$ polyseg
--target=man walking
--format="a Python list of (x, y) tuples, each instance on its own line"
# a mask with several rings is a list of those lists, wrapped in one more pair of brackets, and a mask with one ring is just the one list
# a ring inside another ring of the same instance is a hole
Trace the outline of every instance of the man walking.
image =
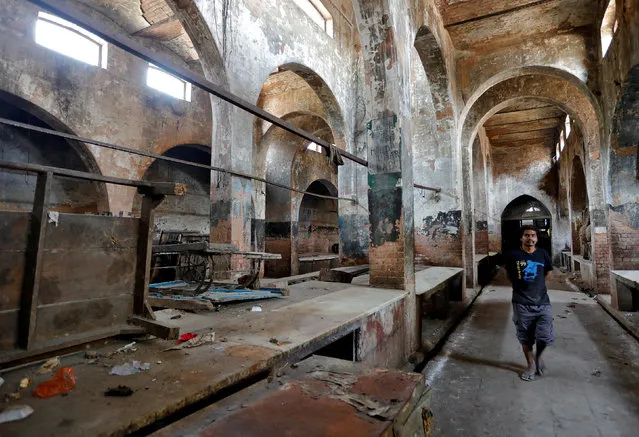
[(552, 270), (550, 255), (543, 249), (536, 247), (538, 237), (536, 227), (527, 225), (521, 228), (520, 240), (521, 244), (520, 248), (506, 254), (506, 270), (513, 287), (513, 318), (516, 328), (517, 337), (522, 347), (527, 363), (527, 369), (519, 377), (525, 381), (533, 381), (536, 375), (543, 375), (545, 367), (541, 357), (546, 347), (554, 342), (553, 318), (551, 305), (545, 282)]

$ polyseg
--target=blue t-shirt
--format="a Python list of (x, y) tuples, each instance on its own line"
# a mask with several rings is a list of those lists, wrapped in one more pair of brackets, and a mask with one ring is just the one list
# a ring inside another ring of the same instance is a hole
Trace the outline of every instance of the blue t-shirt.
[(520, 248), (510, 252), (507, 256), (505, 265), (508, 276), (513, 286), (513, 295), (512, 302), (527, 305), (549, 305), (550, 303), (545, 282), (545, 274), (553, 269), (550, 257), (544, 249), (538, 248), (532, 253), (527, 253)]

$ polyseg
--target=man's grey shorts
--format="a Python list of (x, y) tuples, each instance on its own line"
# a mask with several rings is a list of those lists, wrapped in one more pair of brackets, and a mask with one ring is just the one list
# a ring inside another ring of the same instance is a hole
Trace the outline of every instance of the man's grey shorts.
[(516, 333), (520, 344), (532, 346), (536, 341), (548, 345), (553, 344), (554, 340), (553, 318), (551, 305), (526, 305), (517, 303), (513, 303), (513, 321), (516, 327)]

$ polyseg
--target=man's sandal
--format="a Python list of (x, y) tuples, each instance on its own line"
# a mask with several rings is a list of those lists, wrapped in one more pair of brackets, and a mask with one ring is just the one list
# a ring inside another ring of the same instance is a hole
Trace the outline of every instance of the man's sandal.
[(534, 381), (535, 379), (535, 372), (527, 371), (524, 372), (520, 374), (520, 379), (524, 381)]

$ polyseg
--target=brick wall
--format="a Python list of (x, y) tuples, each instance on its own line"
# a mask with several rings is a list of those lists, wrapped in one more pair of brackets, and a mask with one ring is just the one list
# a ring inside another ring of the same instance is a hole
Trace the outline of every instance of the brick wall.
[(462, 245), (461, 238), (457, 235), (451, 234), (429, 235), (417, 234), (415, 237), (415, 262), (419, 264), (435, 266), (440, 266), (463, 267), (462, 260)]
[(370, 255), (370, 279), (371, 285), (380, 287), (397, 288), (404, 288), (404, 242), (401, 240), (397, 242), (386, 242), (379, 246), (371, 246), (369, 251)]
[(596, 289), (598, 293), (605, 294), (610, 294), (610, 273), (611, 265), (610, 261), (611, 257), (608, 234), (606, 233), (599, 233), (594, 235), (593, 248), (593, 256), (595, 264), (596, 282)]
[(489, 239), (487, 229), (482, 231), (475, 231), (475, 253), (480, 254), (487, 254), (489, 250)]

